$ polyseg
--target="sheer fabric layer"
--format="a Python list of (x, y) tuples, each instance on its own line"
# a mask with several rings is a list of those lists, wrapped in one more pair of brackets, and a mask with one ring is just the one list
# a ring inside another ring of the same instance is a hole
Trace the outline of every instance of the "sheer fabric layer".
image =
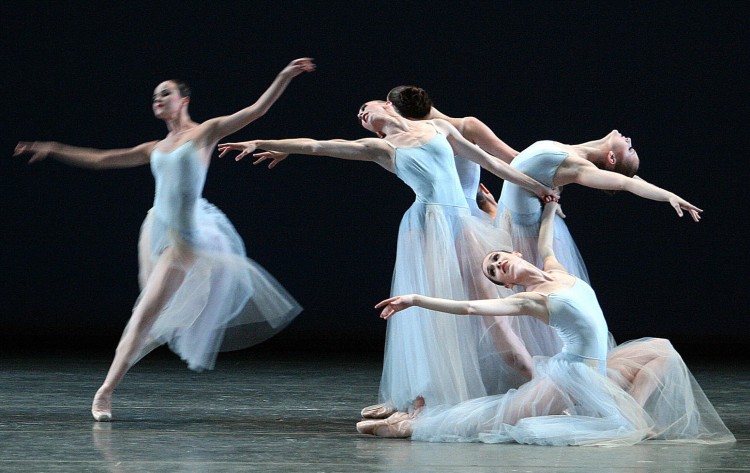
[[(503, 360), (486, 329), (493, 323), (480, 317), (460, 317), (414, 307), (388, 321), (383, 371), (379, 394), (380, 402), (390, 403), (400, 410), (407, 410), (417, 398), (422, 397), (428, 405), (454, 403), (492, 393), (502, 392), (519, 385), (525, 380)], [(505, 297), (511, 292), (490, 283), (481, 273), (481, 260), (488, 251), (509, 243), (507, 238), (489, 223), (471, 216), (468, 208), (415, 202), (403, 217), (399, 230), (397, 254), (392, 283), (391, 295), (414, 293), (452, 299)]]
[[(427, 407), (415, 420), (413, 440), (451, 442), (517, 443), (547, 445), (584, 445), (615, 446), (632, 445), (644, 440), (693, 443), (719, 443), (734, 442), (734, 437), (721, 420), (679, 355), (667, 340), (647, 338), (628, 342), (609, 352), (606, 376), (574, 355), (563, 352), (551, 358), (538, 357), (534, 379), (519, 388), (500, 395), (474, 399), (452, 406)], [(627, 381), (628, 373), (636, 373), (644, 377), (636, 384)]]
[(188, 234), (180, 234), (158, 219), (152, 208), (142, 226), (139, 244), (139, 281), (143, 292), (151, 282), (149, 278), (156, 262), (168, 247), (176, 247), (185, 258), (178, 258), (170, 263), (185, 275), (163, 308), (149, 332), (148, 339), (134, 363), (159, 345), (166, 344), (188, 364), (189, 368), (199, 371), (213, 368), (218, 352), (245, 348), (266, 340), (287, 326), (301, 310), (299, 304), (275, 279), (256, 262), (246, 257), (244, 244), (231, 223), (220, 210), (201, 198), (197, 204), (195, 214), (196, 228)]

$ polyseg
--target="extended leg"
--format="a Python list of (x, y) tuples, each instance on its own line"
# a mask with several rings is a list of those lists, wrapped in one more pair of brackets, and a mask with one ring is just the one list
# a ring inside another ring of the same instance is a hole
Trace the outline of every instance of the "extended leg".
[(92, 414), (97, 421), (111, 421), (111, 400), (113, 392), (119, 384), (139, 353), (149, 331), (156, 319), (162, 308), (179, 286), (184, 278), (187, 264), (188, 266), (193, 258), (186, 258), (185, 254), (179, 255), (173, 248), (169, 248), (162, 253), (149, 278), (141, 298), (134, 309), (133, 313), (122, 337), (118, 344), (115, 355), (104, 382), (95, 395), (92, 406)]

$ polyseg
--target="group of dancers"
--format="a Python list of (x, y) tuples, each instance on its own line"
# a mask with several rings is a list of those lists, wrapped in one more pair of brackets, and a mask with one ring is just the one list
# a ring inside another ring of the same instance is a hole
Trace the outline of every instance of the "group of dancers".
[[(437, 111), (425, 90), (412, 86), (397, 87), (383, 100), (366, 101), (357, 114), (362, 126), (378, 136), (356, 140), (283, 139), (218, 144), (221, 139), (262, 116), (297, 75), (316, 69), (310, 57), (293, 60), (255, 103), (233, 114), (197, 123), (189, 116), (190, 89), (182, 81), (168, 80), (156, 86), (152, 100), (154, 115), (168, 126), (167, 137), (126, 149), (98, 150), (47, 142), (19, 142), (14, 154), (31, 154), (30, 163), (50, 157), (79, 167), (116, 168), (150, 164), (156, 183), (154, 203), (142, 226), (139, 249), (141, 291), (104, 382), (94, 396), (91, 412), (96, 421), (112, 420), (112, 395), (130, 367), (156, 346), (166, 344), (194, 370), (211, 369), (219, 351), (248, 347), (279, 332), (302, 310), (299, 305), (268, 272), (246, 256), (242, 241), (226, 217), (201, 197), (209, 163), (217, 144), (220, 157), (236, 152), (235, 160), (253, 154), (256, 164), (269, 161), (271, 169), (292, 153), (377, 162), (411, 187), (417, 198), (401, 220), (390, 298), (378, 304), (388, 324), (378, 403), (363, 409), (360, 433), (434, 441), (516, 442), (558, 445), (630, 445), (647, 439), (715, 443), (734, 440), (677, 353), (666, 339), (644, 339), (615, 346), (588, 280), (584, 263), (565, 225), (557, 202), (561, 186), (572, 183), (605, 190), (625, 190), (648, 199), (668, 202), (681, 217), (685, 211), (698, 222), (701, 210), (678, 196), (636, 177), (638, 157), (629, 138), (614, 130), (603, 138), (575, 145), (540, 140), (519, 153), (496, 136), (484, 123), (474, 117), (454, 118)], [(481, 168), (505, 180), (498, 203), (479, 181)]]

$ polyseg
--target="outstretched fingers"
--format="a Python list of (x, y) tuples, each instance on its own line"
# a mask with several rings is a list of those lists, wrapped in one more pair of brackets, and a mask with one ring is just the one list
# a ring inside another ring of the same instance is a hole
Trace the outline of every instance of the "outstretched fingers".
[(399, 301), (400, 297), (396, 296), (382, 301), (375, 305), (375, 309), (382, 308), (380, 318), (386, 320), (392, 317), (396, 313), (398, 312), (395, 305)]
[(381, 308), (401, 298), (399, 297), (401, 296), (396, 296), (389, 298), (382, 301), (376, 304), (375, 307), (376, 309)]
[(290, 154), (281, 152), (273, 151), (262, 151), (264, 152), (255, 153), (253, 156), (257, 159), (252, 163), (255, 165), (259, 164), (267, 160), (272, 160), (268, 165), (268, 169), (272, 169), (280, 162), (286, 158)]
[(18, 156), (22, 154), (26, 153), (28, 148), (31, 143), (27, 142), (18, 142), (14, 149), (13, 156)]
[(218, 145), (219, 157), (221, 158), (231, 151), (241, 151), (235, 158), (235, 162), (241, 160), (242, 158), (256, 149), (255, 146), (250, 145), (246, 143), (223, 143)]
[(380, 302), (374, 308), (382, 308), (380, 317), (387, 320), (397, 313), (414, 305), (414, 296), (412, 295), (395, 296)]
[(703, 210), (693, 205), (688, 202), (683, 200), (676, 202), (673, 206), (679, 217), (683, 217), (683, 210), (687, 210), (691, 217), (695, 222), (699, 222), (701, 218), (701, 214)]
[(47, 155), (49, 154), (49, 150), (42, 149), (38, 146), (37, 142), (18, 142), (14, 150), (13, 156), (19, 156), (23, 154), (32, 154), (27, 164), (32, 164), (32, 163), (46, 159)]
[(315, 70), (316, 66), (313, 61), (313, 58), (308, 58), (306, 57), (293, 60), (285, 69), (285, 73), (287, 70), (292, 77), (293, 77), (302, 73), (303, 72), (311, 72)]

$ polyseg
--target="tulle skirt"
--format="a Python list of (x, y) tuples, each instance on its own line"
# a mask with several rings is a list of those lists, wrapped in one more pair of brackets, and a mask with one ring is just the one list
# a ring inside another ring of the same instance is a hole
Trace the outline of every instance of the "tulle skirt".
[[(503, 392), (526, 381), (523, 377), (503, 360), (486, 330), (492, 322), (480, 317), (460, 317), (413, 307), (388, 321), (383, 370), (379, 394), (380, 402), (389, 403), (400, 410), (407, 410), (417, 398), (422, 398), (427, 405), (454, 403), (492, 393)], [(459, 300), (509, 296), (510, 291), (490, 283), (481, 273), (481, 261), (487, 252), (509, 244), (509, 240), (490, 223), (471, 216), (468, 208), (415, 202), (403, 217), (400, 225), (391, 295), (414, 293)]]
[(539, 357), (533, 379), (519, 388), (500, 395), (474, 399), (452, 406), (427, 407), (415, 418), (412, 439), (439, 442), (454, 442), (517, 443), (547, 445), (588, 445), (611, 446), (631, 445), (645, 440), (699, 443), (717, 443), (734, 442), (734, 437), (721, 420), (679, 355), (666, 339), (639, 339), (617, 347), (608, 354), (606, 371), (573, 354), (561, 353), (550, 358)]
[[(510, 234), (513, 250), (521, 253), (524, 259), (543, 269), (543, 264), (538, 251), (538, 242), (541, 217), (541, 203), (538, 212), (526, 214), (511, 211), (500, 202), (495, 223), (502, 232)], [(554, 329), (531, 317), (515, 317), (512, 323), (513, 328), (523, 340), (532, 356), (552, 356), (560, 352), (562, 348), (562, 343)], [(563, 219), (556, 215), (553, 224), (553, 248), (556, 258), (569, 273), (590, 284), (590, 282), (584, 261)], [(614, 340), (610, 336), (609, 345), (611, 349), (614, 345)], [(525, 288), (517, 286), (514, 292), (521, 292)]]
[(189, 233), (175, 231), (157, 217), (154, 208), (149, 212), (142, 226), (139, 244), (139, 280), (142, 290), (137, 305), (150, 285), (164, 283), (151, 278), (154, 269), (169, 247), (182, 257), (167, 259), (173, 274), (183, 275), (171, 285), (169, 298), (162, 307), (135, 362), (160, 345), (166, 344), (187, 363), (189, 368), (197, 371), (213, 368), (218, 352), (242, 349), (264, 341), (285, 328), (302, 309), (288, 292), (261, 266), (246, 256), (243, 242), (232, 225), (223, 213), (204, 199), (199, 200), (197, 214), (197, 228)]

